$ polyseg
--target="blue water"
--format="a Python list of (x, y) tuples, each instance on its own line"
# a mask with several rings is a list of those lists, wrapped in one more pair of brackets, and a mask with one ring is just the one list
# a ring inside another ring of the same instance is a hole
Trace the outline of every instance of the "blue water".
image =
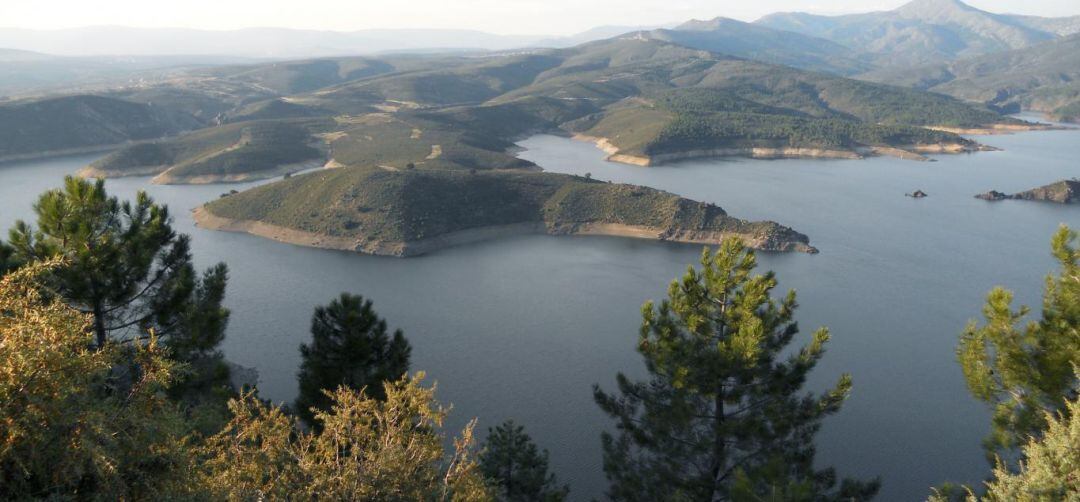
[[(960, 329), (979, 312), (986, 291), (999, 284), (1015, 290), (1020, 301), (1037, 305), (1043, 276), (1055, 268), (1047, 249), (1050, 236), (1060, 222), (1080, 227), (1080, 208), (1022, 201), (987, 203), (971, 196), (993, 188), (1010, 193), (1080, 174), (1080, 131), (1060, 131), (980, 138), (1004, 151), (938, 157), (939, 162), (923, 163), (884, 158), (855, 161), (692, 161), (664, 167), (644, 168), (607, 163), (593, 145), (542, 135), (522, 142), (523, 156), (554, 172), (591, 173), (594, 178), (648, 185), (721, 205), (736, 217), (777, 220), (809, 235), (821, 254), (763, 254), (761, 267), (777, 270), (783, 288), (796, 288), (801, 302), (798, 318), (806, 336), (817, 326), (828, 325), (834, 335), (827, 354), (812, 376), (810, 388), (823, 389), (845, 371), (854, 374), (855, 391), (842, 412), (828, 420), (819, 438), (819, 463), (837, 467), (842, 476), (883, 476), (882, 500), (924, 499), (930, 486), (944, 481), (977, 482), (989, 472), (978, 445), (987, 428), (988, 410), (967, 396), (953, 352)], [(231, 274), (227, 303), (233, 314), (224, 350), (232, 361), (259, 369), (261, 395), (283, 401), (294, 397), (299, 345), (307, 340), (311, 309), (345, 290), (369, 296), (392, 326), (402, 328), (414, 346), (413, 366), (438, 383), (440, 400), (454, 405), (449, 426), (457, 428), (476, 415), (483, 429), (512, 416), (550, 453), (555, 472), (572, 486), (574, 500), (599, 496), (604, 488), (598, 434), (610, 424), (591, 401), (592, 383), (611, 389), (617, 370), (640, 376), (642, 365), (634, 349), (642, 301), (662, 298), (667, 284), (700, 256), (700, 247), (605, 237), (516, 237), (450, 249), (419, 258), (396, 259), (298, 247), (240, 234), (207, 231), (193, 227), (188, 210), (242, 184), (203, 186), (154, 186), (145, 177), (109, 180), (109, 191), (128, 198), (141, 188), (171, 207), (179, 230), (191, 234), (198, 266), (227, 261)], [(29, 216), (36, 195), (93, 158), (71, 157), (0, 165), (0, 229)], [(930, 197), (918, 200), (902, 196), (918, 188)]]

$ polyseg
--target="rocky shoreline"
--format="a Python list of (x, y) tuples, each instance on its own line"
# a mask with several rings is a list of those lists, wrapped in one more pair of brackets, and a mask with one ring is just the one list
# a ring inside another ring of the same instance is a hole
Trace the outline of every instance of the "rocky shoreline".
[(332, 168), (331, 161), (312, 160), (303, 162), (280, 165), (270, 169), (225, 175), (172, 176), (169, 172), (171, 166), (141, 166), (121, 171), (113, 170), (106, 170), (90, 165), (83, 167), (75, 175), (85, 178), (113, 178), (147, 176), (154, 176), (150, 183), (164, 185), (198, 185), (255, 181), (273, 178), (287, 174), (319, 168)]
[(783, 159), (792, 158), (857, 160), (872, 156), (893, 156), (904, 160), (931, 161), (923, 154), (954, 154), (981, 151), (993, 151), (998, 149), (976, 143), (972, 144), (954, 143), (923, 145), (906, 145), (899, 147), (864, 147), (852, 150), (843, 150), (799, 147), (755, 147), (702, 149), (652, 155), (634, 155), (623, 153), (608, 138), (576, 134), (571, 139), (593, 143), (608, 155), (606, 160), (618, 163), (647, 167), (665, 164), (683, 160), (734, 157), (758, 159)]
[(984, 127), (970, 128), (963, 128), (940, 126), (926, 126), (925, 128), (931, 130), (971, 136), (1015, 134), (1013, 133), (1032, 131), (1063, 130), (1069, 128), (1051, 124), (1031, 123), (1033, 124), (992, 124)]
[(1008, 194), (995, 190), (976, 195), (975, 198), (990, 201), (1013, 200), (1032, 200), (1066, 204), (1080, 203), (1080, 180), (1074, 179), (1070, 180), (1063, 180), (1033, 189), (1013, 194)]

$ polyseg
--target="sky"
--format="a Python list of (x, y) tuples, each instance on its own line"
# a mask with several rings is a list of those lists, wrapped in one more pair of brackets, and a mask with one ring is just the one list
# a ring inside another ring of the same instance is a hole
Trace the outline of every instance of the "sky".
[[(249, 27), (280, 27), (345, 31), (376, 28), (439, 28), (472, 29), (501, 34), (567, 35), (603, 25), (651, 26), (722, 16), (751, 21), (769, 13), (781, 11), (800, 11), (830, 14), (887, 10), (903, 4), (903, 0), (498, 0), (0, 0), (0, 27), (50, 29), (97, 25), (120, 25), (140, 27), (174, 27), (212, 29), (233, 29)], [(1080, 0), (969, 0), (969, 4), (988, 11), (1047, 16), (1080, 15)]]

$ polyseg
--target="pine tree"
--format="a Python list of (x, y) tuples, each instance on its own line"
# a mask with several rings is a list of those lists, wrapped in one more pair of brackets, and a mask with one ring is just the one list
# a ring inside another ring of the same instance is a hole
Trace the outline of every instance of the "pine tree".
[(18, 263), (14, 257), (15, 252), (14, 248), (0, 240), (0, 278), (18, 267)]
[(554, 475), (548, 472), (548, 450), (539, 450), (528, 434), (524, 432), (524, 427), (509, 420), (489, 430), (480, 459), (480, 468), (484, 475), (488, 479), (498, 488), (501, 500), (508, 502), (520, 502), (543, 501), (553, 502), (565, 500), (570, 490), (566, 485), (559, 486)]
[(969, 389), (973, 395), (993, 407), (992, 430), (984, 445), (991, 462), (996, 463), (1002, 454), (1014, 451), (1029, 439), (1041, 437), (1047, 426), (1047, 416), (1060, 412), (1068, 413), (1065, 402), (1077, 399), (1075, 367), (1080, 366), (1080, 252), (1074, 244), (1078, 235), (1063, 225), (1052, 238), (1051, 249), (1061, 268), (1059, 275), (1046, 277), (1041, 319), (1019, 326), (1030, 310), (1023, 306), (1017, 311), (1012, 310), (1013, 293), (999, 287), (991, 291), (984, 308), (985, 324), (980, 327), (972, 320), (962, 334), (957, 354)]
[(819, 397), (799, 392), (808, 374), (820, 359), (830, 334), (823, 327), (813, 334), (811, 343), (784, 359), (781, 355), (799, 331), (793, 317), (796, 306), (794, 291), (777, 304), (769, 295), (777, 283), (773, 273), (751, 275), (756, 265), (755, 255), (738, 241), (729, 238), (712, 257), (706, 249), (698, 272), (691, 266), (683, 278), (670, 284), (668, 298), (656, 308), (650, 301), (642, 307), (643, 320), (638, 346), (650, 378), (636, 383), (621, 373), (617, 376), (618, 394), (608, 394), (595, 387), (595, 398), (601, 409), (615, 419), (619, 435), (603, 434), (604, 469), (610, 483), (608, 494), (614, 500), (712, 501), (717, 500), (866, 500), (876, 494), (878, 483), (844, 480), (838, 488), (833, 470), (815, 470), (813, 439), (823, 418), (838, 411), (851, 389), (851, 378), (844, 374), (834, 388)]
[(67, 176), (63, 188), (45, 192), (33, 206), (38, 219), (36, 229), (20, 220), (10, 232), (11, 258), (23, 263), (36, 262), (62, 257), (64, 264), (53, 271), (49, 285), (70, 306), (91, 316), (96, 345), (101, 348), (110, 340), (127, 340), (145, 336), (151, 329), (183, 361), (214, 354), (225, 333), (228, 311), (221, 307), (227, 276), (224, 263), (211, 268), (200, 278), (194, 270), (187, 236), (174, 232), (167, 207), (155, 204), (144, 192), (139, 192), (134, 203), (120, 202), (106, 193), (103, 180), (90, 181)]
[(316, 425), (314, 410), (328, 411), (331, 403), (325, 392), (343, 386), (355, 390), (365, 389), (367, 395), (376, 399), (385, 399), (383, 383), (400, 379), (408, 371), (411, 348), (400, 329), (389, 336), (386, 321), (373, 310), (372, 302), (358, 295), (343, 294), (326, 306), (317, 307), (313, 315), (311, 329), (312, 343), (300, 347), (302, 359), (299, 381), (300, 392), (296, 402), (297, 413), (310, 425)]

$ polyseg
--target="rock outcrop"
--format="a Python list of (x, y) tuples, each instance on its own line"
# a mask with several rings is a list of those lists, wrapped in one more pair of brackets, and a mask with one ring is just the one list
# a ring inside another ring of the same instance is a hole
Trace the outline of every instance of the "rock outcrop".
[(1080, 203), (1080, 180), (1076, 179), (1063, 180), (1040, 187), (1010, 195), (994, 190), (974, 196), (977, 198), (990, 201), (996, 201), (1008, 199), (1023, 200), (1037, 200), (1065, 204)]

